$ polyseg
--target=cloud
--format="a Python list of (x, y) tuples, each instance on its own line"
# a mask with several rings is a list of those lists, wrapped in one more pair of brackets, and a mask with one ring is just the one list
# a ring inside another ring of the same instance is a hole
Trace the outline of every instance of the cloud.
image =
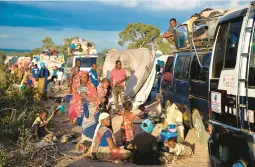
[[(59, 30), (51, 30), (43, 28), (23, 27), (0, 26), (1, 33), (0, 36), (0, 48), (4, 48), (27, 49), (31, 49), (39, 47), (41, 47), (41, 40), (48, 36), (49, 37), (51, 37), (54, 42), (58, 45), (62, 45), (65, 38), (69, 38), (71, 37), (78, 36), (85, 39), (90, 40), (94, 42), (98, 51), (99, 51), (110, 48), (123, 49), (125, 48), (118, 46), (118, 42), (119, 38), (118, 35), (119, 31), (108, 31), (88, 30), (78, 29), (66, 28)], [(8, 33), (9, 35), (6, 34)]]
[[(250, 1), (248, 0), (149, 0), (151, 1), (145, 0), (95, 0), (94, 3), (102, 4), (110, 6), (122, 7), (127, 8), (133, 8), (141, 10), (139, 11), (151, 10), (159, 12), (170, 10), (178, 11), (183, 10), (189, 10), (206, 7), (217, 8), (225, 8), (223, 9), (239, 7), (241, 3), (246, 3), (246, 4)], [(65, 1), (67, 2), (57, 2), (58, 1), (52, 2), (48, 1), (24, 2), (20, 1), (14, 2), (20, 4), (33, 6), (35, 7), (51, 9), (59, 10), (68, 9), (83, 10), (87, 3), (92, 2), (88, 0), (84, 0), (89, 2), (78, 1), (77, 3)], [(58, 3), (58, 9), (54, 4)]]
[(205, 7), (205, 6), (213, 8), (225, 8), (223, 9), (240, 7), (240, 4), (245, 3), (245, 4), (249, 3), (249, 0), (153, 0), (149, 1), (145, 0), (100, 0), (99, 2), (103, 3), (107, 5), (116, 5), (124, 7), (129, 7), (143, 9), (151, 9), (155, 11), (177, 10), (185, 10), (190, 9), (188, 10), (199, 8)]
[(0, 38), (8, 38), (8, 34), (0, 34)]

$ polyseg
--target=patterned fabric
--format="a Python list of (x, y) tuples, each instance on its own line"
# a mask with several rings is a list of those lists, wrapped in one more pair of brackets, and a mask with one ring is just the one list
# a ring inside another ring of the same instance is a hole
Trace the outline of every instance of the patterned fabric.
[(129, 150), (125, 150), (124, 148), (115, 149), (111, 149), (108, 147), (100, 147), (99, 146), (98, 151), (96, 154), (97, 159), (101, 161), (108, 161), (121, 160), (125, 160), (131, 157), (132, 155), (132, 154)]
[(80, 85), (77, 90), (77, 91), (80, 96), (81, 93), (85, 93), (88, 94), (88, 88), (86, 86), (82, 85)]
[(84, 115), (83, 117), (82, 126), (82, 140), (92, 141), (94, 133), (95, 133), (96, 128), (98, 124), (98, 120), (100, 113), (97, 109), (94, 103), (89, 103), (88, 106), (89, 113), (88, 118)]
[[(105, 127), (101, 127), (98, 131), (95, 138), (94, 143), (95, 143), (92, 148), (92, 153), (95, 154), (97, 159), (101, 161), (108, 161), (119, 160), (123, 160), (127, 159), (131, 156), (131, 152), (123, 148), (115, 149), (111, 149), (108, 147), (99, 147), (101, 140), (104, 134), (108, 131), (112, 133), (112, 131), (109, 128)], [(116, 143), (116, 141), (114, 135), (112, 134), (112, 138), (114, 143)]]
[(122, 139), (125, 143), (126, 142), (133, 140), (134, 138), (134, 136), (133, 123), (134, 119), (138, 116), (136, 115), (132, 113), (133, 114), (128, 115), (124, 115), (123, 118), (122, 128), (124, 131), (125, 135), (123, 137), (122, 135)]
[[(76, 117), (79, 116), (77, 117), (81, 116), (82, 106), (82, 100), (81, 96), (78, 91), (81, 93), (81, 89), (87, 89), (87, 95), (91, 97), (95, 97), (97, 96), (97, 92), (95, 87), (94, 86), (89, 79), (89, 82), (87, 83), (87, 87), (85, 88), (80, 87), (81, 78), (85, 75), (88, 75), (88, 72), (79, 72), (78, 74), (74, 76), (72, 86), (72, 98), (70, 102), (70, 103), (73, 107), (72, 106), (72, 111), (70, 111), (69, 109), (69, 115), (76, 115)], [(94, 104), (97, 109), (99, 105), (99, 101), (93, 101)], [(76, 108), (75, 110), (76, 114), (72, 113), (70, 113), (71, 112), (74, 112), (73, 108), (75, 107)]]

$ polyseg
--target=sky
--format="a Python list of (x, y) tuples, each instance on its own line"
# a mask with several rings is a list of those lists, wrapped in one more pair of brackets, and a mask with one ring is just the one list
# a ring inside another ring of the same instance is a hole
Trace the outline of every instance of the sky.
[(174, 17), (181, 23), (189, 19), (190, 16), (208, 7), (216, 9), (219, 8), (225, 9), (230, 8), (234, 8), (248, 4), (248, 0), (216, 0), (212, 1), (208, 0), (153, 0), (149, 1), (143, 0), (95, 0), (93, 1), (25, 1), (0, 1), (0, 48), (17, 49), (31, 49), (41, 47), (41, 40), (47, 36), (51, 37), (57, 45), (62, 45), (64, 38), (68, 38), (76, 36), (93, 41), (95, 44), (98, 51), (111, 48), (124, 49), (124, 47), (118, 46), (119, 34), (129, 23), (134, 23), (139, 22), (156, 26), (163, 32), (169, 27), (168, 23), (170, 18)]

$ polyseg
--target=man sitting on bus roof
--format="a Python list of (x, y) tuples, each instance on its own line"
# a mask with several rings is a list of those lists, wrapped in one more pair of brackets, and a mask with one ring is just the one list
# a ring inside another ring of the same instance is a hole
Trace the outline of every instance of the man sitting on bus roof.
[(96, 88), (99, 84), (99, 81), (97, 72), (97, 68), (96, 64), (92, 64), (92, 67), (90, 71), (89, 70), (89, 74), (91, 81)]

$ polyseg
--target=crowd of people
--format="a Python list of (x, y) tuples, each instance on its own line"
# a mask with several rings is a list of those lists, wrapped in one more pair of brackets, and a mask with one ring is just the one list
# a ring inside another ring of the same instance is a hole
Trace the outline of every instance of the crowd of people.
[[(124, 86), (127, 79), (126, 73), (122, 66), (121, 61), (117, 60), (115, 66), (115, 68), (111, 71), (110, 80), (106, 78), (100, 79), (96, 71), (97, 66), (93, 63), (90, 72), (80, 71), (80, 62), (76, 61), (75, 66), (72, 70), (69, 85), (72, 96), (69, 108), (69, 118), (72, 123), (82, 128), (82, 135), (80, 140), (77, 145), (77, 150), (83, 153), (87, 153), (93, 159), (110, 162), (121, 163), (132, 159), (132, 162), (136, 164), (151, 165), (165, 163), (164, 156), (168, 159), (175, 160), (173, 157), (190, 155), (192, 154), (186, 152), (187, 149), (181, 144), (177, 143), (177, 137), (175, 136), (169, 137), (165, 142), (159, 141), (158, 136), (151, 135), (154, 129), (154, 123), (149, 119), (148, 112), (144, 105), (139, 106), (141, 113), (137, 115), (132, 112), (133, 108), (132, 102), (128, 101), (125, 101), (124, 96), (125, 91)], [(122, 116), (123, 120), (119, 128), (121, 129), (121, 139), (115, 138), (113, 131), (111, 119), (114, 113)], [(133, 123), (136, 118), (145, 119), (141, 125), (142, 133), (135, 135), (134, 130)], [(114, 105), (109, 104), (109, 99), (113, 93)], [(123, 109), (120, 109), (119, 100), (120, 99)], [(170, 154), (162, 154), (164, 151)], [(122, 140), (121, 144), (116, 142)]]
[[(67, 83), (72, 97), (70, 101), (68, 114), (70, 122), (77, 126), (81, 126), (81, 138), (77, 145), (77, 150), (83, 153), (87, 153), (93, 159), (103, 161), (118, 163), (132, 160), (133, 163), (140, 165), (158, 165), (164, 163), (174, 162), (179, 156), (184, 157), (189, 157), (192, 153), (191, 148), (177, 142), (177, 135), (169, 136), (162, 141), (159, 134), (151, 133), (156, 130), (154, 122), (150, 120), (150, 113), (143, 104), (139, 106), (140, 114), (135, 114), (132, 112), (133, 108), (132, 101), (125, 101), (125, 83), (127, 76), (125, 71), (122, 67), (121, 61), (116, 61), (115, 67), (111, 72), (110, 79), (104, 78), (100, 79), (97, 72), (97, 64), (92, 64), (90, 72), (80, 71), (80, 61), (77, 60)], [(37, 89), (37, 99), (43, 99), (47, 98), (47, 88), (53, 88), (52, 84), (59, 87), (64, 83), (64, 72), (62, 68), (54, 68), (50, 71), (42, 61), (39, 69), (37, 64), (31, 63), (28, 69), (22, 69), (15, 67), (10, 71), (17, 74), (22, 84), (21, 89), (28, 89), (32, 87)], [(32, 126), (31, 130), (34, 141), (39, 141), (48, 134), (54, 134), (46, 128), (49, 121), (47, 111), (41, 111)], [(116, 139), (113, 132), (112, 119), (113, 114), (121, 115), (123, 120), (119, 127), (121, 134), (121, 139)], [(62, 99), (56, 99), (56, 103), (55, 114), (60, 115), (65, 114), (65, 108), (62, 104)], [(137, 119), (143, 119), (141, 126), (142, 133), (135, 135), (133, 122)], [(114, 99), (113, 106), (109, 101), (112, 95)], [(121, 101), (122, 107), (119, 106)]]

